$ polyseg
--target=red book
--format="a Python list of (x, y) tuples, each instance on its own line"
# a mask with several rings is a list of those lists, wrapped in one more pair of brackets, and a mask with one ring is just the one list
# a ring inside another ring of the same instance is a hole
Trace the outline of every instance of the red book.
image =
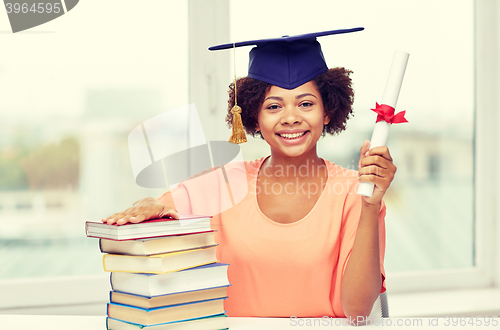
[(163, 218), (145, 221), (135, 224), (129, 223), (119, 226), (115, 224), (111, 225), (97, 221), (86, 221), (86, 233), (88, 237), (101, 238), (115, 240), (123, 240), (142, 239), (166, 236), (187, 234), (205, 232), (211, 230), (210, 225), (210, 217), (206, 216), (179, 214), (179, 220), (170, 218)]

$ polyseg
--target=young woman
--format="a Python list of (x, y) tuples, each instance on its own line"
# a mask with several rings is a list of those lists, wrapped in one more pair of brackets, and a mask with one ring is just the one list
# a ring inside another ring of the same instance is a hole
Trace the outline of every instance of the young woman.
[[(301, 67), (290, 62), (297, 53), (310, 69), (311, 58), (321, 51), (315, 37), (306, 36), (284, 44), (279, 41), (266, 41), (252, 50), (250, 63), (277, 63), (272, 57), (286, 55), (285, 69), (273, 70), (269, 79), (263, 76), (270, 68), (250, 66), (249, 77), (241, 78), (231, 86), (227, 121), (231, 125), (235, 113), (231, 111), (236, 94), (241, 110), (241, 121), (246, 132), (255, 136), (259, 135), (270, 145), (270, 156), (244, 162), (244, 176), (238, 167), (226, 167), (226, 175), (237, 178), (249, 190), (242, 200), (232, 207), (212, 217), (212, 227), (216, 229), (217, 255), (220, 262), (230, 263), (228, 274), (231, 285), (225, 307), (229, 316), (295, 317), (349, 317), (368, 316), (379, 293), (385, 291), (383, 262), (385, 246), (385, 207), (381, 199), (393, 180), (396, 170), (387, 147), (369, 148), (369, 142), (365, 141), (360, 150), (359, 171), (347, 170), (318, 156), (316, 144), (321, 135), (337, 133), (345, 129), (345, 124), (352, 111), (353, 93), (349, 71), (342, 68), (324, 69), (309, 79), (310, 72), (290, 84), (288, 68)], [(199, 181), (189, 180), (157, 199), (146, 198), (136, 203), (133, 207), (104, 219), (109, 224), (121, 224), (166, 216), (178, 218), (178, 211), (195, 213), (200, 210)], [(375, 183), (373, 197), (362, 197), (356, 194), (357, 185), (363, 181)], [(286, 82), (275, 82), (280, 75), (286, 76)], [(301, 54), (304, 49), (315, 54)], [(221, 187), (213, 187), (215, 195)]]

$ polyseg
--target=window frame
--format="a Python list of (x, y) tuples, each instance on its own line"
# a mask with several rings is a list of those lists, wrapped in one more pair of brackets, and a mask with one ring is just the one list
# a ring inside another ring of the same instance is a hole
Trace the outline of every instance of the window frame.
[[(389, 294), (442, 290), (484, 288), (500, 287), (500, 223), (497, 218), (497, 204), (500, 204), (500, 194), (496, 194), (495, 184), (500, 184), (499, 178), (495, 171), (497, 162), (496, 148), (500, 141), (500, 135), (496, 127), (500, 116), (496, 115), (500, 102), (496, 92), (500, 87), (497, 77), (500, 73), (499, 67), (496, 63), (499, 54), (497, 49), (500, 44), (499, 24), (496, 19), (500, 17), (500, 9), (495, 0), (475, 1), (475, 57), (474, 61), (475, 71), (474, 174), (475, 258), (474, 267), (460, 269), (387, 273), (387, 288)], [(0, 280), (0, 295), (4, 298), (0, 304), (0, 309), (41, 306), (94, 303), (106, 303), (109, 295), (109, 274), (92, 276), (13, 280)], [(200, 28), (200, 34), (206, 36), (208, 32), (205, 27), (208, 19), (213, 23), (213, 18), (189, 10), (190, 37)], [(214, 0), (215, 5), (225, 9), (224, 14), (217, 17), (217, 27), (212, 32), (216, 41), (217, 31), (222, 31), (221, 27), (229, 23), (229, 0)], [(190, 68), (205, 65), (204, 58), (196, 55), (196, 48), (190, 46)], [(211, 70), (211, 81), (226, 81), (228, 67), (221, 70)], [(190, 95), (198, 95), (193, 92), (202, 88), (199, 84), (206, 84), (206, 80), (199, 80), (198, 86), (190, 83)], [(221, 103), (215, 108), (224, 109), (226, 100), (212, 100), (210, 95), (204, 94), (211, 103)], [(197, 2), (206, 0), (189, 0), (189, 7), (196, 6)], [(229, 61), (217, 61), (217, 65), (228, 65)], [(221, 115), (213, 112), (214, 117)]]

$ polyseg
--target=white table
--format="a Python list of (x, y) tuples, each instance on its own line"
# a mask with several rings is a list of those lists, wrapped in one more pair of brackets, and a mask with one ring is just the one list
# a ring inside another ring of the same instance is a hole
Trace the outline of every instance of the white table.
[[(0, 329), (5, 330), (101, 330), (106, 329), (104, 316), (78, 316), (56, 315), (0, 315)], [(335, 319), (328, 321), (324, 319), (301, 319), (291, 320), (288, 318), (242, 318), (228, 317), (227, 322), (228, 327), (232, 330), (275, 330), (302, 329), (306, 330), (311, 329), (334, 329), (347, 327), (350, 325), (340, 325), (340, 320), (347, 321), (347, 319)], [(445, 325), (445, 319), (427, 318), (390, 318), (377, 321), (385, 323), (383, 325), (378, 322), (377, 329), (404, 329), (408, 328), (423, 329), (500, 329), (500, 324), (496, 326), (475, 326), (469, 325), (461, 326), (459, 323), (457, 326)], [(339, 323), (335, 326), (335, 320)], [(439, 322), (439, 325), (433, 325)]]

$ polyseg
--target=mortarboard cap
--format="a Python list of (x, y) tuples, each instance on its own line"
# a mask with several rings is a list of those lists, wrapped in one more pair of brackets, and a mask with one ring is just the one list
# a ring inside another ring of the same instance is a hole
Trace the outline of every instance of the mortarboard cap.
[(320, 74), (326, 72), (328, 69), (319, 43), (316, 39), (317, 37), (354, 32), (363, 30), (365, 28), (359, 27), (358, 28), (334, 30), (291, 36), (284, 36), (280, 38), (265, 39), (231, 43), (210, 47), (209, 50), (219, 50), (251, 45), (257, 46), (250, 51), (248, 77), (260, 80), (285, 89), (293, 89), (313, 79)]

